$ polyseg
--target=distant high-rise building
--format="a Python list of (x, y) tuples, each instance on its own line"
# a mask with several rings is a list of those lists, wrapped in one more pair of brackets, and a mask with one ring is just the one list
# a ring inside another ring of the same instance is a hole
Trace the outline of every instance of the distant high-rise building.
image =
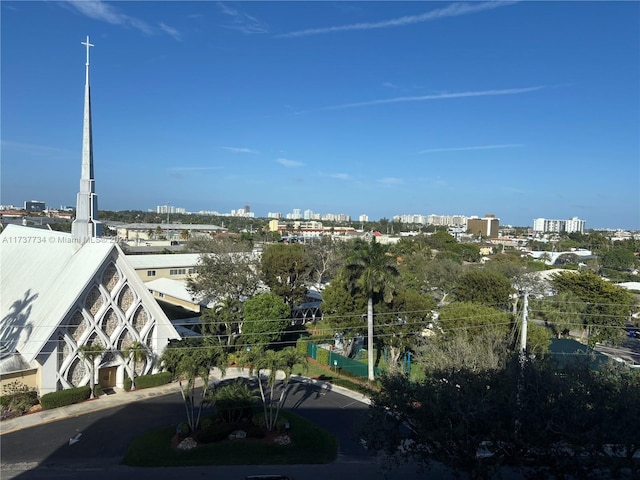
[(311, 209), (307, 209), (304, 211), (303, 218), (306, 220), (311, 220), (313, 217), (313, 212)]
[(483, 237), (495, 238), (498, 237), (499, 227), (499, 219), (492, 214), (487, 214), (484, 218), (472, 217), (467, 219), (467, 231), (473, 235), (477, 235)]
[(571, 219), (565, 220), (538, 218), (534, 219), (533, 224), (533, 231), (541, 233), (570, 233), (577, 232), (584, 233), (584, 230), (586, 222), (576, 217), (572, 217)]
[(45, 202), (44, 202), (32, 200), (30, 201), (25, 201), (24, 204), (24, 209), (28, 212), (42, 212), (46, 209), (46, 205)]
[(358, 217), (358, 221), (361, 222), (367, 222), (369, 221), (368, 216), (369, 215), (363, 214), (362, 214)]
[(292, 216), (291, 214), (291, 219), (297, 220), (302, 219), (302, 216), (301, 209), (293, 209)]
[(430, 214), (427, 218), (427, 225), (444, 226), (466, 226), (467, 222), (467, 217), (463, 215), (455, 215), (451, 216)]

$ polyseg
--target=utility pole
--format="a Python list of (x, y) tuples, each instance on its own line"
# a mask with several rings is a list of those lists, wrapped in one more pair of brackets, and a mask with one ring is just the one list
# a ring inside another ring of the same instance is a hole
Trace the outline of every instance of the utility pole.
[(524, 378), (527, 355), (526, 351), (527, 335), (528, 309), (528, 298), (529, 292), (525, 288), (524, 295), (522, 317), (521, 336), (521, 340), (519, 356), (520, 371), (518, 379), (516, 398), (516, 403), (518, 411), (515, 423), (515, 432), (517, 436), (520, 431), (521, 423), (520, 419), (522, 407), (522, 397), (524, 389)]
[(520, 361), (521, 367), (524, 367), (524, 363), (526, 360), (526, 348), (527, 338), (528, 316), (528, 297), (529, 293), (527, 289), (524, 292), (524, 300), (522, 316), (521, 336), (520, 349)]

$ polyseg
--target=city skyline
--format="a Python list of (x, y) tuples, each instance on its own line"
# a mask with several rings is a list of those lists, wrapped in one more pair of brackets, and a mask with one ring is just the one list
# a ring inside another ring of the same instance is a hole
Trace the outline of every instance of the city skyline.
[(81, 41), (91, 36), (92, 102), (96, 190), (102, 210), (147, 209), (167, 202), (192, 210), (230, 211), (249, 204), (260, 217), (297, 208), (380, 219), (405, 214), (496, 214), (504, 224), (530, 225), (534, 218), (586, 218), (589, 228), (640, 228), (639, 53), (638, 3), (548, 2), (336, 2), (215, 2), (54, 2), (5, 2), (0, 4), (3, 35), (2, 149), (3, 165), (1, 204), (21, 203), (26, 198), (40, 198), (48, 204), (74, 204), (81, 154), (84, 51)]

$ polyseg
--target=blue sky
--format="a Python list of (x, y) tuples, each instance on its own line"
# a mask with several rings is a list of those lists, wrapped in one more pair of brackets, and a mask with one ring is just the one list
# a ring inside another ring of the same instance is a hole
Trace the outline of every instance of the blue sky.
[(169, 203), (191, 211), (210, 210), (225, 212), (248, 205), (259, 216), (301, 208), (377, 219), (400, 214), (497, 215), (503, 224), (526, 226), (535, 218), (585, 218), (588, 228), (640, 228), (640, 3), (636, 2), (306, 2), (126, 2), (1, 2), (1, 204), (19, 204), (30, 198), (52, 205), (73, 205), (79, 185), (86, 36), (91, 38), (91, 81), (96, 185), (100, 209), (146, 209)]

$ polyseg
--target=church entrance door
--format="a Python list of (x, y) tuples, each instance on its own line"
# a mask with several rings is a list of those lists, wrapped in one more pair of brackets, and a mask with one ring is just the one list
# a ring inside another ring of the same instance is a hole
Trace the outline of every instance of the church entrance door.
[(102, 388), (108, 388), (116, 386), (116, 379), (117, 367), (108, 367), (106, 368), (101, 368), (99, 371), (99, 382)]

